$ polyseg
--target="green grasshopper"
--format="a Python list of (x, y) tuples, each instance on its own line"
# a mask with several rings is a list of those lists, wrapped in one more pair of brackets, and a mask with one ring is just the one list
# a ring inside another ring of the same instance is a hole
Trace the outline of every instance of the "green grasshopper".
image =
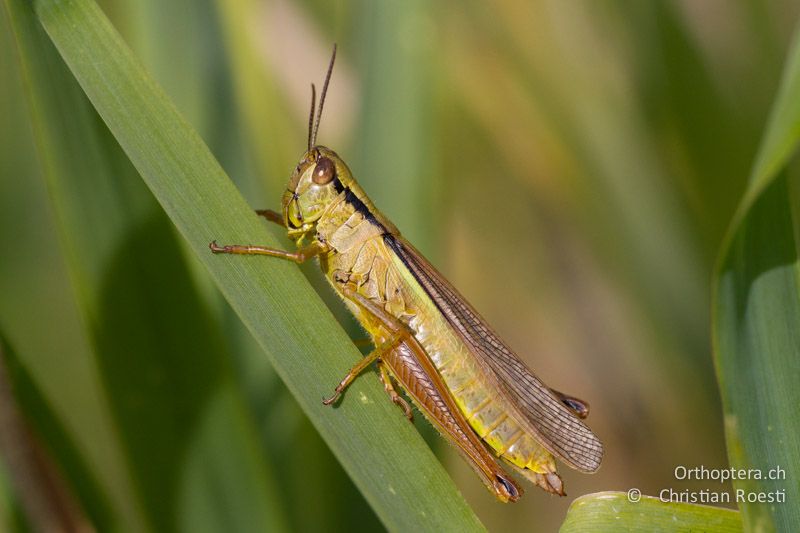
[(325, 276), (372, 339), (375, 349), (357, 363), (323, 403), (332, 404), (358, 375), (374, 363), (390, 399), (411, 419), (412, 409), (395, 387), (396, 382), (443, 436), (453, 443), (499, 501), (517, 501), (524, 491), (503, 469), (496, 457), (548, 492), (565, 496), (563, 483), (557, 472), (555, 458), (580, 471), (592, 473), (599, 468), (603, 453), (602, 443), (582, 421), (588, 414), (588, 403), (548, 388), (532, 373), (475, 310), (372, 203), (340, 156), (315, 142), (336, 54), (334, 47), (315, 118), (316, 91), (313, 85), (307, 149), (291, 176), (282, 200), (282, 213), (266, 210), (256, 212), (285, 228), (299, 248), (293, 252), (257, 246), (209, 244), (213, 253), (272, 256), (300, 263), (316, 257)]

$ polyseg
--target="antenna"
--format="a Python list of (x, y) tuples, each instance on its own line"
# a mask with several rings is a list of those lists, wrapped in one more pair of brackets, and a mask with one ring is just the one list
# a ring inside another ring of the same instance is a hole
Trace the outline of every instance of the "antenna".
[(312, 147), (312, 129), (315, 110), (316, 90), (314, 85), (312, 82), (311, 87), (311, 104), (308, 122), (308, 150), (310, 151)]
[(319, 109), (318, 107), (316, 121), (310, 136), (310, 144), (309, 149), (316, 144), (316, 140), (325, 99), (334, 64), (336, 56), (337, 48), (336, 44), (334, 44), (331, 58), (329, 64), (320, 98)]

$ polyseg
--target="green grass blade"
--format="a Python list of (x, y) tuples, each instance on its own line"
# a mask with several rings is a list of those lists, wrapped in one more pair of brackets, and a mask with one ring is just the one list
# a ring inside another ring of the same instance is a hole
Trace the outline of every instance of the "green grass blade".
[(795, 531), (800, 529), (800, 508), (795, 504), (800, 498), (800, 442), (797, 438), (800, 428), (800, 287), (800, 259), (797, 254), (800, 240), (800, 182), (787, 166), (800, 138), (800, 41), (796, 38), (785, 67), (782, 83), (749, 185), (722, 249), (714, 281), (713, 332), (715, 359), (723, 403), (728, 454), (733, 468), (758, 469), (764, 473), (780, 466), (786, 477), (777, 480), (755, 479), (734, 481), (734, 487), (748, 494), (771, 493), (784, 498), (786, 503), (739, 503), (747, 530), (770, 531)]
[(278, 261), (212, 256), (207, 247), (210, 240), (280, 245), (261, 225), (200, 139), (150, 79), (93, 2), (85, 0), (57, 2), (34, 2), (41, 22), (82, 87), (157, 199), (263, 348), (298, 401), (385, 524), (392, 529), (454, 530), (476, 530), (482, 527), (429, 449), (393, 405), (387, 401), (375, 376), (365, 376), (356, 383), (339, 409), (324, 408), (320, 400), (360, 356), (296, 268)]
[(629, 501), (627, 493), (603, 492), (588, 495), (578, 498), (571, 504), (566, 518), (560, 529), (560, 533), (590, 532), (594, 533), (623, 531), (648, 533), (686, 531), (701, 531), (711, 533), (734, 533), (742, 531), (741, 515), (733, 510), (709, 506), (684, 503), (663, 502), (658, 498), (643, 495), (640, 501), (633, 503)]
[[(230, 357), (191, 280), (191, 276), (169, 222), (91, 106), (38, 23), (31, 5), (20, 0), (6, 2), (17, 41), (43, 168), (58, 217), (82, 316), (93, 346), (117, 435), (121, 436), (120, 469), (129, 473), (131, 487), (124, 496), (116, 495), (114, 523), (138, 530), (173, 530), (180, 526), (195, 531), (227, 525), (237, 530), (284, 530), (278, 491), (270, 477), (230, 367)], [(54, 440), (53, 446), (67, 448), (67, 440)]]
[[(264, 19), (264, 4), (256, 0), (214, 0), (221, 28), (221, 39), (227, 52), (230, 80), (235, 99), (232, 109), (241, 125), (242, 134), (240, 154), (253, 161), (253, 172), (238, 172), (246, 175), (254, 173), (259, 177), (247, 176), (238, 180), (239, 186), (245, 188), (245, 193), (272, 194), (278, 197), (285, 186), (286, 158), (296, 158), (296, 151), (305, 134), (305, 121), (293, 121), (292, 107), (285, 93), (280, 90), (276, 74), (265, 66), (261, 53), (258, 27), (252, 21)], [(229, 168), (230, 175), (237, 174)], [(306, 90), (310, 92), (310, 87), (304, 86)]]
[[(441, 172), (433, 155), (439, 153), (438, 108), (435, 104), (436, 82), (439, 73), (430, 50), (442, 45), (432, 37), (428, 25), (434, 24), (431, 5), (426, 1), (412, 0), (386, 3), (358, 2), (355, 11), (355, 37), (352, 41), (360, 72), (364, 73), (362, 84), (362, 105), (356, 132), (352, 168), (376, 205), (383, 206), (393, 223), (435, 263), (438, 223), (442, 208), (437, 195)], [(411, 33), (418, 37), (409, 40)]]

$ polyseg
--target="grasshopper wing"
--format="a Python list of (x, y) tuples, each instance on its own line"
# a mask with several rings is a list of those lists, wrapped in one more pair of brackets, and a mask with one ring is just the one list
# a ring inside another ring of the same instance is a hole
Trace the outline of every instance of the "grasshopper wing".
[(540, 441), (542, 445), (568, 465), (580, 471), (593, 472), (599, 468), (603, 453), (602, 444), (596, 435), (559, 400), (548, 387), (544, 385), (504, 343), (486, 322), (441, 274), (407, 241), (399, 235), (387, 234), (384, 238), (387, 245), (395, 252), (471, 351), (479, 365), (513, 409), (512, 416)]

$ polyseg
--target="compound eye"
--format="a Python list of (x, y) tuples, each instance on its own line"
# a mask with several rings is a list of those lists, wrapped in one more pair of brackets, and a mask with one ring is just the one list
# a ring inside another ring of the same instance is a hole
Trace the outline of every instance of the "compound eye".
[(334, 178), (336, 174), (334, 162), (330, 159), (323, 156), (317, 162), (312, 178), (313, 182), (319, 185), (329, 184)]

